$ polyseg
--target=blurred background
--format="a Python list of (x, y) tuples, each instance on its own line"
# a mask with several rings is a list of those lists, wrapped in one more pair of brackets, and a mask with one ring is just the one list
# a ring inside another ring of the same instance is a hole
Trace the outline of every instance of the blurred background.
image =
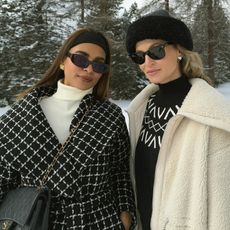
[(0, 94), (0, 107), (4, 107), (13, 103), (15, 99), (14, 95), (22, 91), (35, 83), (41, 77), (55, 57), (64, 40), (76, 29), (85, 26), (94, 28), (105, 33), (110, 40), (112, 47), (112, 75), (110, 97), (113, 100), (131, 100), (147, 83), (145, 78), (127, 56), (124, 44), (126, 31), (129, 23), (143, 15), (160, 8), (168, 10), (177, 17), (186, 22), (192, 32), (194, 43), (194, 50), (200, 53), (205, 66), (206, 71), (215, 83), (216, 88), (224, 84), (229, 86), (222, 91), (230, 90), (230, 3), (228, 0), (183, 0), (171, 1), (141, 0), (137, 1), (125, 0), (37, 0), (0, 0)]

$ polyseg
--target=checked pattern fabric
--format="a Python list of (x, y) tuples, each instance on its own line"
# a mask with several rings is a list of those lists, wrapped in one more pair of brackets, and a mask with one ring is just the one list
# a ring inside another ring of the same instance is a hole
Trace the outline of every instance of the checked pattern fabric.
[[(81, 122), (74, 134), (66, 146), (63, 153), (58, 159), (48, 179), (46, 184), (51, 191), (52, 198), (51, 200), (50, 229), (60, 230), (79, 229), (123, 229), (119, 216), (121, 211), (126, 210), (132, 214), (133, 220), (135, 223), (135, 215), (134, 198), (129, 173), (129, 140), (125, 120), (119, 107), (108, 101), (101, 102), (97, 100), (91, 94), (85, 96), (82, 101), (74, 116), (70, 126), (70, 130), (76, 126), (90, 106), (90, 110)], [(21, 186), (39, 186), (41, 180), (61, 145), (50, 126), (39, 104), (39, 100), (45, 97), (52, 95), (56, 90), (52, 88), (40, 88), (34, 90), (23, 99), (14, 105), (6, 114), (1, 117), (0, 124), (0, 201), (10, 189)]]

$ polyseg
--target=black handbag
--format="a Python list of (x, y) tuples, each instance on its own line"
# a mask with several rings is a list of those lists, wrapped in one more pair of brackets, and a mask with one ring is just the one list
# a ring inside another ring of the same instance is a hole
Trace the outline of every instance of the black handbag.
[(8, 192), (5, 198), (0, 206), (0, 229), (3, 230), (48, 230), (49, 224), (49, 217), (50, 195), (49, 190), (46, 188), (26, 187), (17, 188)]

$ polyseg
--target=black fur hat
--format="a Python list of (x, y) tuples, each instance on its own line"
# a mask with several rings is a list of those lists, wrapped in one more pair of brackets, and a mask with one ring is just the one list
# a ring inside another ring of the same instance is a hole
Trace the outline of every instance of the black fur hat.
[(167, 11), (163, 10), (157, 10), (157, 11), (142, 17), (131, 24), (128, 29), (126, 39), (126, 47), (129, 54), (133, 53), (135, 52), (136, 44), (139, 41), (146, 39), (160, 39), (180, 45), (185, 48), (191, 51), (193, 48), (193, 43), (191, 34), (189, 28), (182, 21), (171, 16)]

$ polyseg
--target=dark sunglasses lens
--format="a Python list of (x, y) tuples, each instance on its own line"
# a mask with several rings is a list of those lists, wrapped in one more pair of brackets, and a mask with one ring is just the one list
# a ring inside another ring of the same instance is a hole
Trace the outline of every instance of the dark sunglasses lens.
[(99, 73), (105, 73), (109, 71), (109, 66), (107, 64), (98, 62), (90, 62), (87, 57), (83, 56), (85, 55), (77, 54), (72, 54), (72, 55), (71, 59), (73, 63), (77, 66), (81, 68), (87, 68), (91, 63), (92, 65), (93, 71)]
[(71, 59), (73, 63), (77, 66), (81, 68), (85, 68), (89, 65), (89, 61), (88, 61), (87, 57), (86, 57), (82, 55), (77, 54), (73, 54)]
[(138, 64), (143, 64), (145, 61), (145, 53), (141, 52), (137, 52), (130, 55), (130, 56), (133, 61)]
[(109, 68), (107, 64), (103, 63), (98, 63), (100, 62), (96, 63), (98, 62), (93, 62), (92, 65), (94, 72), (100, 73), (104, 73), (108, 72)]
[(153, 47), (148, 50), (147, 55), (151, 58), (155, 60), (159, 60), (163, 58), (165, 56), (165, 52), (164, 47), (163, 45), (161, 45)]

